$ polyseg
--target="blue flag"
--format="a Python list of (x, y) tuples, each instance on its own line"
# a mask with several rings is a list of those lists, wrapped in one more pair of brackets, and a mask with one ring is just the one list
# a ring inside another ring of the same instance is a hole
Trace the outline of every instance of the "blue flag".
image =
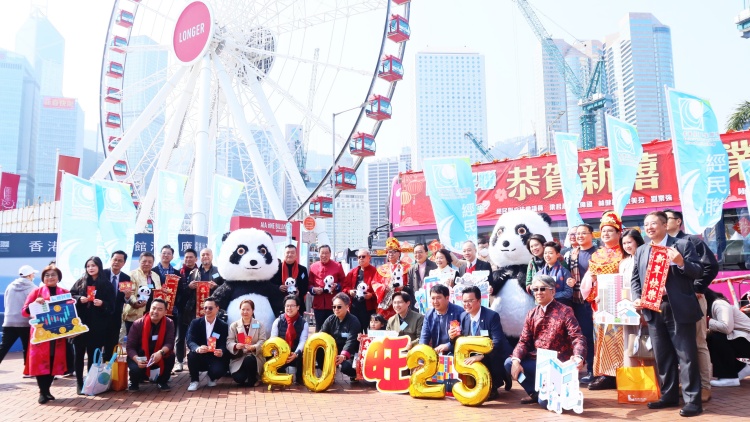
[(578, 210), (579, 205), (583, 197), (583, 188), (578, 170), (579, 166), (577, 145), (579, 136), (575, 134), (567, 133), (555, 133), (554, 138), (563, 196), (567, 222), (569, 227), (580, 225), (583, 221)]
[(605, 114), (607, 133), (607, 137), (609, 144), (609, 157), (612, 183), (613, 209), (618, 216), (622, 216), (624, 210), (630, 199), (636, 179), (638, 167), (643, 154), (643, 149), (635, 126), (613, 117)]
[(208, 245), (213, 251), (214, 256), (218, 256), (220, 251), (222, 235), (230, 229), (231, 218), (238, 200), (244, 186), (243, 183), (231, 178), (226, 177), (214, 174), (213, 178), (212, 199), (209, 223), (208, 240)]
[[(175, 248), (178, 243), (178, 237), (185, 217), (184, 200), (184, 191), (187, 180), (186, 176), (171, 172), (160, 170), (158, 174), (158, 184), (155, 219), (154, 226), (154, 247), (157, 251), (163, 246), (168, 244)], [(179, 265), (179, 256), (177, 253), (172, 262), (173, 265)]]
[(110, 256), (115, 251), (120, 250), (130, 254), (134, 246), (136, 211), (132, 198), (129, 185), (105, 180), (95, 180), (96, 185), (99, 211), (99, 220), (98, 224), (100, 235), (99, 256), (105, 258)]
[(426, 191), (430, 198), (440, 241), (445, 247), (453, 251), (462, 251), (464, 242), (471, 239), (476, 245), (477, 239), (476, 196), (474, 186), (474, 180), (469, 159), (468, 157), (452, 157), (448, 158), (433, 158), (424, 160), (424, 173), (426, 181)]
[(99, 213), (96, 187), (93, 183), (67, 173), (63, 175), (61, 193), (61, 211), (60, 226), (57, 241), (57, 253), (56, 262), (63, 274), (61, 286), (69, 288), (84, 274), (86, 259), (97, 254), (98, 223)]
[(729, 193), (728, 155), (720, 139), (718, 122), (709, 102), (700, 98), (665, 87), (667, 96), (676, 169), (686, 233), (691, 234), (701, 234), (705, 229), (714, 225), (720, 220), (724, 203)]

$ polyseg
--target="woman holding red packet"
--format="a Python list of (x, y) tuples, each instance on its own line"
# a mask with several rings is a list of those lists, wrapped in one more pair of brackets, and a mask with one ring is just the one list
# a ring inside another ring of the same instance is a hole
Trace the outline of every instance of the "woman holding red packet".
[(259, 384), (259, 380), (265, 361), (261, 352), (263, 344), (267, 338), (265, 330), (261, 322), (254, 318), (254, 304), (252, 300), (243, 300), (240, 304), (241, 319), (233, 322), (229, 327), (227, 339), (227, 349), (231, 355), (230, 359), (229, 370), (234, 381), (243, 386), (255, 386)]
[[(75, 350), (75, 367), (77, 383), (77, 393), (81, 396), (84, 378), (83, 363), (84, 355), (88, 355), (87, 369), (91, 367), (95, 349), (104, 347), (111, 318), (120, 316), (113, 316), (115, 297), (114, 286), (104, 277), (102, 261), (97, 256), (92, 256), (85, 263), (85, 273), (79, 280), (75, 282), (70, 292), (76, 303), (76, 308), (82, 323), (88, 326), (89, 331), (74, 338), (73, 342)], [(92, 286), (95, 291), (94, 300), (90, 300), (89, 291)]]

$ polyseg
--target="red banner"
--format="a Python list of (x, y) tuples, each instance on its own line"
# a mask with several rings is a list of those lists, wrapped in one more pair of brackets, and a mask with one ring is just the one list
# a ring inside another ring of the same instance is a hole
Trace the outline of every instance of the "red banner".
[(60, 199), (62, 175), (65, 173), (79, 176), (80, 158), (76, 157), (68, 156), (60, 154), (58, 157), (57, 168), (56, 180), (55, 187), (55, 201), (59, 201)]
[[(498, 216), (510, 210), (523, 209), (547, 213), (555, 219), (565, 216), (558, 164), (555, 155), (543, 156), (472, 165), (477, 199), (477, 217), (479, 225), (491, 225), (497, 220)], [(676, 179), (675, 164), (671, 141), (655, 141), (644, 145), (644, 152), (640, 163), (634, 188), (627, 210), (680, 207), (680, 202)], [(585, 195), (579, 205), (581, 214), (599, 214), (612, 208), (611, 175), (607, 148), (579, 151), (579, 171)], [(425, 181), (423, 172), (409, 172), (401, 175), (401, 193), (400, 222), (394, 221), (394, 231), (422, 229), (424, 225), (434, 225), (435, 221), (429, 198), (425, 192)], [(739, 165), (740, 160), (750, 159), (750, 131), (722, 134), (722, 140), (729, 156), (731, 190), (727, 202), (744, 201), (745, 185)]]
[(15, 209), (17, 205), (19, 183), (20, 181), (20, 175), (12, 173), (1, 172), (0, 177), (0, 210), (6, 210)]
[(646, 279), (643, 283), (642, 287), (641, 304), (643, 308), (655, 311), (660, 312), (660, 306), (664, 294), (663, 290), (665, 286), (670, 268), (670, 260), (667, 252), (668, 248), (664, 246), (652, 245), (651, 248), (646, 273)]

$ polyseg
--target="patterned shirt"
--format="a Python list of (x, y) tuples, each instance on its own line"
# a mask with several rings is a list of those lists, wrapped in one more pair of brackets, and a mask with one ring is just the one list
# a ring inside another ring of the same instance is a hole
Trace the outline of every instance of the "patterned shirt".
[(578, 323), (571, 308), (554, 300), (547, 305), (546, 311), (539, 305), (535, 306), (527, 315), (523, 330), (518, 343), (511, 356), (519, 359), (536, 358), (536, 350), (540, 348), (558, 351), (558, 359), (564, 363), (574, 355), (586, 357), (586, 339), (582, 334)]

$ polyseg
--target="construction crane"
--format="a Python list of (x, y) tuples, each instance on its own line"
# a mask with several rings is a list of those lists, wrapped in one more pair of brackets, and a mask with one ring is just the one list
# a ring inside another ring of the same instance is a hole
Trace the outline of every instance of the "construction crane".
[(495, 160), (494, 156), (490, 153), (474, 135), (470, 132), (465, 132), (464, 137), (472, 141), (472, 142), (482, 154), (486, 160), (490, 162)]
[(557, 69), (564, 79), (569, 90), (578, 100), (578, 104), (582, 110), (580, 119), (582, 146), (584, 150), (596, 148), (596, 112), (604, 107), (606, 103), (606, 96), (600, 90), (602, 85), (601, 81), (604, 70), (603, 56), (598, 60), (593, 73), (586, 87), (567, 63), (559, 48), (557, 47), (528, 2), (524, 0), (511, 0), (516, 3), (542, 45), (543, 51), (549, 55)]

